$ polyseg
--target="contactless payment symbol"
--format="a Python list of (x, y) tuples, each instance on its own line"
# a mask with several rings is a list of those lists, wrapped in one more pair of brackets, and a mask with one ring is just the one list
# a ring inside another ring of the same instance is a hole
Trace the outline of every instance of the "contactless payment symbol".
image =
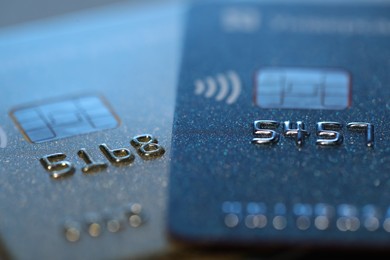
[(102, 98), (97, 96), (91, 95), (48, 102), (30, 106), (27, 106), (15, 109), (10, 114), (19, 128), (24, 135), (30, 142), (35, 143), (45, 142), (87, 133), (114, 128), (119, 125), (119, 121), (117, 117)]
[(224, 102), (229, 105), (235, 103), (239, 96), (242, 88), (240, 79), (237, 73), (233, 71), (229, 71), (227, 72), (218, 74), (214, 76), (209, 76), (202, 79), (198, 79), (194, 82), (195, 90), (195, 94), (201, 96), (214, 99), (218, 101)]

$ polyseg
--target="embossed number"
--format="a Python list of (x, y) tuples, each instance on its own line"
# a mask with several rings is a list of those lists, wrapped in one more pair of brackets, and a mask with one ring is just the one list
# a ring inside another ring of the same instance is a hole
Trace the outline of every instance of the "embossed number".
[(279, 122), (271, 120), (255, 120), (253, 126), (253, 134), (258, 136), (252, 139), (252, 143), (257, 144), (274, 144), (278, 142), (279, 140), (279, 133), (270, 129), (275, 129), (279, 127)]
[(156, 138), (149, 134), (145, 134), (141, 135), (134, 136), (130, 143), (136, 148), (139, 155), (144, 159), (154, 159), (162, 156), (165, 152), (164, 148), (158, 144), (158, 142)]
[(305, 129), (305, 126), (303, 122), (301, 121), (297, 121), (295, 124), (296, 128), (292, 128), (294, 124), (293, 123), (289, 121), (285, 121), (284, 124), (284, 135), (286, 136), (295, 138), (295, 139), (297, 146), (302, 146), (304, 142), (304, 138), (310, 135)]
[(53, 154), (44, 156), (40, 159), (40, 161), (43, 166), (50, 174), (50, 176), (57, 179), (58, 178), (64, 177), (74, 173), (75, 169), (73, 165), (73, 164), (68, 161), (63, 161), (66, 157), (66, 155), (62, 153), (57, 153)]
[(317, 134), (320, 138), (316, 140), (316, 144), (322, 146), (331, 146), (338, 145), (342, 144), (343, 140), (343, 135), (339, 132), (334, 130), (338, 130), (342, 129), (342, 124), (337, 122), (318, 122), (317, 125)]

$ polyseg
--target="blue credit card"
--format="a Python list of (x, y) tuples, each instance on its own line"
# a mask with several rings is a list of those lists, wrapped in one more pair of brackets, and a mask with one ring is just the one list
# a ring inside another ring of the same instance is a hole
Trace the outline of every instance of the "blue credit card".
[(390, 77), (390, 5), (385, 3), (256, 3), (252, 2), (194, 4), (188, 14), (173, 130), (169, 195), (169, 235), (176, 240), (199, 243), (261, 246), (268, 243), (287, 245), (356, 246), (383, 247), (390, 242), (390, 151), (389, 147)]

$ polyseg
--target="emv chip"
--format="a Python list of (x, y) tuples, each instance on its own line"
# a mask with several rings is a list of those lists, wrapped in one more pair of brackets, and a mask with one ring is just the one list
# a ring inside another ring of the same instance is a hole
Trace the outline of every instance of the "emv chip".
[(35, 143), (45, 142), (73, 136), (117, 127), (119, 123), (118, 119), (103, 99), (97, 96), (90, 95), (80, 97), (65, 99), (20, 108), (12, 110), (11, 115), (19, 127), (22, 132), (29, 141)]
[(350, 77), (347, 72), (341, 70), (337, 70), (310, 68), (282, 68), (266, 68), (262, 69), (257, 73), (256, 77), (257, 82), (256, 87), (256, 104), (263, 108), (280, 108), (313, 109), (329, 109), (340, 110), (349, 107), (350, 103)]

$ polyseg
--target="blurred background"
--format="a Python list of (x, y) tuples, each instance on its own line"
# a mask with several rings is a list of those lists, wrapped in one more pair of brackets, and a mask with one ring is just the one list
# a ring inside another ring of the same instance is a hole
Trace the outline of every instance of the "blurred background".
[[(130, 2), (136, 4), (142, 3), (143, 4), (147, 3), (166, 2), (173, 1), (171, 0), (81, 0), (83, 1), (75, 0), (68, 0), (64, 1), (56, 0), (16, 0), (10, 1), (2, 0), (0, 3), (0, 27), (8, 26), (10, 25), (27, 22), (38, 19), (67, 13), (68, 12), (73, 12), (79, 10), (97, 7), (118, 3), (128, 3)], [(385, 2), (388, 0), (373, 0), (369, 1), (365, 0), (344, 0), (343, 2), (353, 1), (354, 2), (364, 1), (369, 2)], [(328, 0), (335, 2), (342, 2), (335, 0)], [(319, 1), (323, 0), (316, 0)]]
[[(38, 19), (62, 14), (88, 8), (99, 7), (115, 3), (124, 2), (153, 2), (150, 0), (142, 0), (144, 1), (133, 0), (81, 0), (83, 1), (73, 0), (62, 1), (58, 0), (18, 0), (8, 1), (2, 0), (0, 3), (0, 27), (3, 27), (32, 21)], [(158, 0), (162, 2), (166, 0)]]

